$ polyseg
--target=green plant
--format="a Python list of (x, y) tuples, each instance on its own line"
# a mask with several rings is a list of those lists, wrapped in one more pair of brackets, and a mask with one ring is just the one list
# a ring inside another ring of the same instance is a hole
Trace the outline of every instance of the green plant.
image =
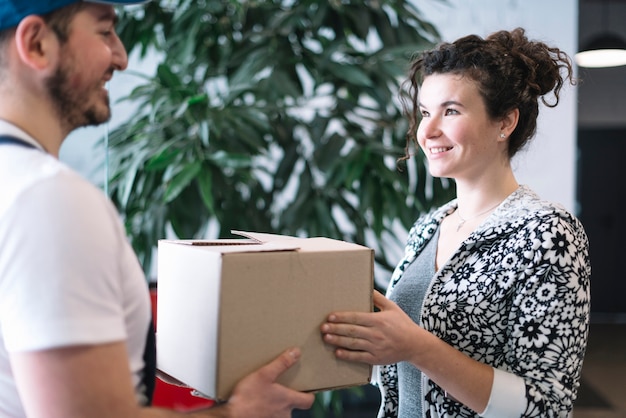
[(396, 239), (397, 226), (408, 228), (419, 214), (451, 196), (452, 186), (445, 181), (428, 177), (421, 154), (398, 171), (395, 160), (403, 154), (405, 125), (397, 101), (398, 88), (410, 55), (438, 40), (437, 30), (422, 18), (412, 2), (400, 0), (354, 1), (281, 0), (265, 1), (213, 0), (163, 0), (120, 12), (120, 35), (129, 51), (154, 52), (159, 57), (155, 75), (137, 74), (145, 80), (124, 99), (137, 105), (137, 112), (110, 133), (110, 194), (123, 215), (133, 245), (146, 271), (150, 268), (156, 241), (170, 233), (182, 238), (204, 237), (212, 221), (221, 237), (233, 229), (336, 238), (376, 247), (377, 264), (388, 270), (397, 260), (388, 260), (382, 239)]
[[(257, 1), (221, 0), (163, 0), (120, 12), (120, 35), (128, 50), (158, 56), (155, 75), (137, 74), (144, 81), (123, 100), (135, 103), (137, 111), (109, 134), (110, 195), (122, 214), (133, 245), (146, 271), (150, 270), (157, 240), (172, 235), (183, 238), (206, 237), (208, 225), (217, 225), (217, 236), (228, 236), (231, 229), (259, 231), (295, 235), (332, 237), (375, 247), (378, 266), (390, 270), (397, 260), (388, 257), (384, 241), (404, 242), (405, 236), (396, 232), (409, 227), (420, 213), (451, 198), (454, 185), (428, 176), (421, 153), (398, 169), (396, 160), (404, 154), (406, 124), (397, 103), (398, 89), (411, 55), (438, 40), (437, 30), (421, 17), (413, 2), (400, 0), (279, 0)], [(338, 390), (319, 394), (312, 410), (313, 417), (342, 416), (342, 404)]]

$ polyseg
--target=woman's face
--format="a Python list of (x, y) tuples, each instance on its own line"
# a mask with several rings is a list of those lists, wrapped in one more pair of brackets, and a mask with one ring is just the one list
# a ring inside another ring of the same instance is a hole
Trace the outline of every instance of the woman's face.
[(453, 74), (433, 74), (425, 78), (419, 92), (419, 107), (422, 118), (417, 130), (417, 139), (428, 160), (429, 172), (436, 177), (444, 177), (472, 181), (479, 179), (494, 164), (509, 164), (506, 152), (506, 140), (500, 137), (503, 126), (501, 121), (490, 120), (483, 100), (474, 81), (468, 78)]

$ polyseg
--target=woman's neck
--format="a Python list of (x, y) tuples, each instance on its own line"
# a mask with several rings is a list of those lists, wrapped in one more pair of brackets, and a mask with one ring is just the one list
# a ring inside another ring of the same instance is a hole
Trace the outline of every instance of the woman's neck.
[(459, 213), (463, 219), (470, 219), (495, 208), (520, 186), (511, 171), (501, 176), (494, 176), (490, 177), (490, 181), (485, 181), (473, 183), (457, 181), (457, 195), (458, 209)]

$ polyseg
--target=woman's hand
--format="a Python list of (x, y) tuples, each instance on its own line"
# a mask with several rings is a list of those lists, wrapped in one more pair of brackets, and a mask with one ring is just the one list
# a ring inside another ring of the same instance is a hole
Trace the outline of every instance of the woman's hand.
[(374, 291), (374, 305), (381, 311), (372, 313), (352, 312), (343, 312), (331, 313), (326, 321), (321, 327), (324, 341), (336, 347), (335, 356), (340, 359), (377, 365), (384, 365), (406, 361), (411, 363), (452, 396), (475, 411), (484, 411), (488, 402), (493, 381), (493, 371), (492, 367), (474, 360), (416, 324), (401, 308), (378, 292)]
[(377, 291), (374, 291), (373, 300), (379, 311), (371, 313), (355, 312), (334, 312), (329, 315), (326, 323), (322, 324), (321, 331), (325, 342), (337, 347), (335, 354), (340, 359), (377, 365), (391, 364), (401, 361), (413, 361), (419, 353), (419, 343), (420, 335), (431, 335), (420, 327), (401, 309), (394, 303)]

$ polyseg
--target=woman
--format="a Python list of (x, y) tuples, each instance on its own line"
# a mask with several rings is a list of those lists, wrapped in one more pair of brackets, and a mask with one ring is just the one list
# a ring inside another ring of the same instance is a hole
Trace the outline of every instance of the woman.
[[(564, 80), (573, 83), (571, 59), (560, 50), (526, 38), (524, 30), (500, 31), (484, 39), (471, 35), (423, 53), (413, 61), (408, 80), (408, 101), (403, 102), (410, 119), (407, 141), (415, 141), (426, 155), (431, 175), (455, 179), (458, 198), (429, 214), (420, 217), (410, 231), (404, 256), (394, 272), (386, 296), (374, 294), (375, 313), (333, 312), (322, 326), (324, 341), (335, 346), (337, 358), (378, 365), (374, 378), (383, 395), (379, 417), (566, 417), (572, 409), (578, 387), (588, 332), (590, 302), (588, 240), (580, 222), (562, 207), (542, 200), (526, 186), (518, 184), (511, 167), (511, 159), (535, 134), (539, 97), (547, 106), (556, 107)], [(555, 96), (551, 103), (544, 97), (551, 93)]]

